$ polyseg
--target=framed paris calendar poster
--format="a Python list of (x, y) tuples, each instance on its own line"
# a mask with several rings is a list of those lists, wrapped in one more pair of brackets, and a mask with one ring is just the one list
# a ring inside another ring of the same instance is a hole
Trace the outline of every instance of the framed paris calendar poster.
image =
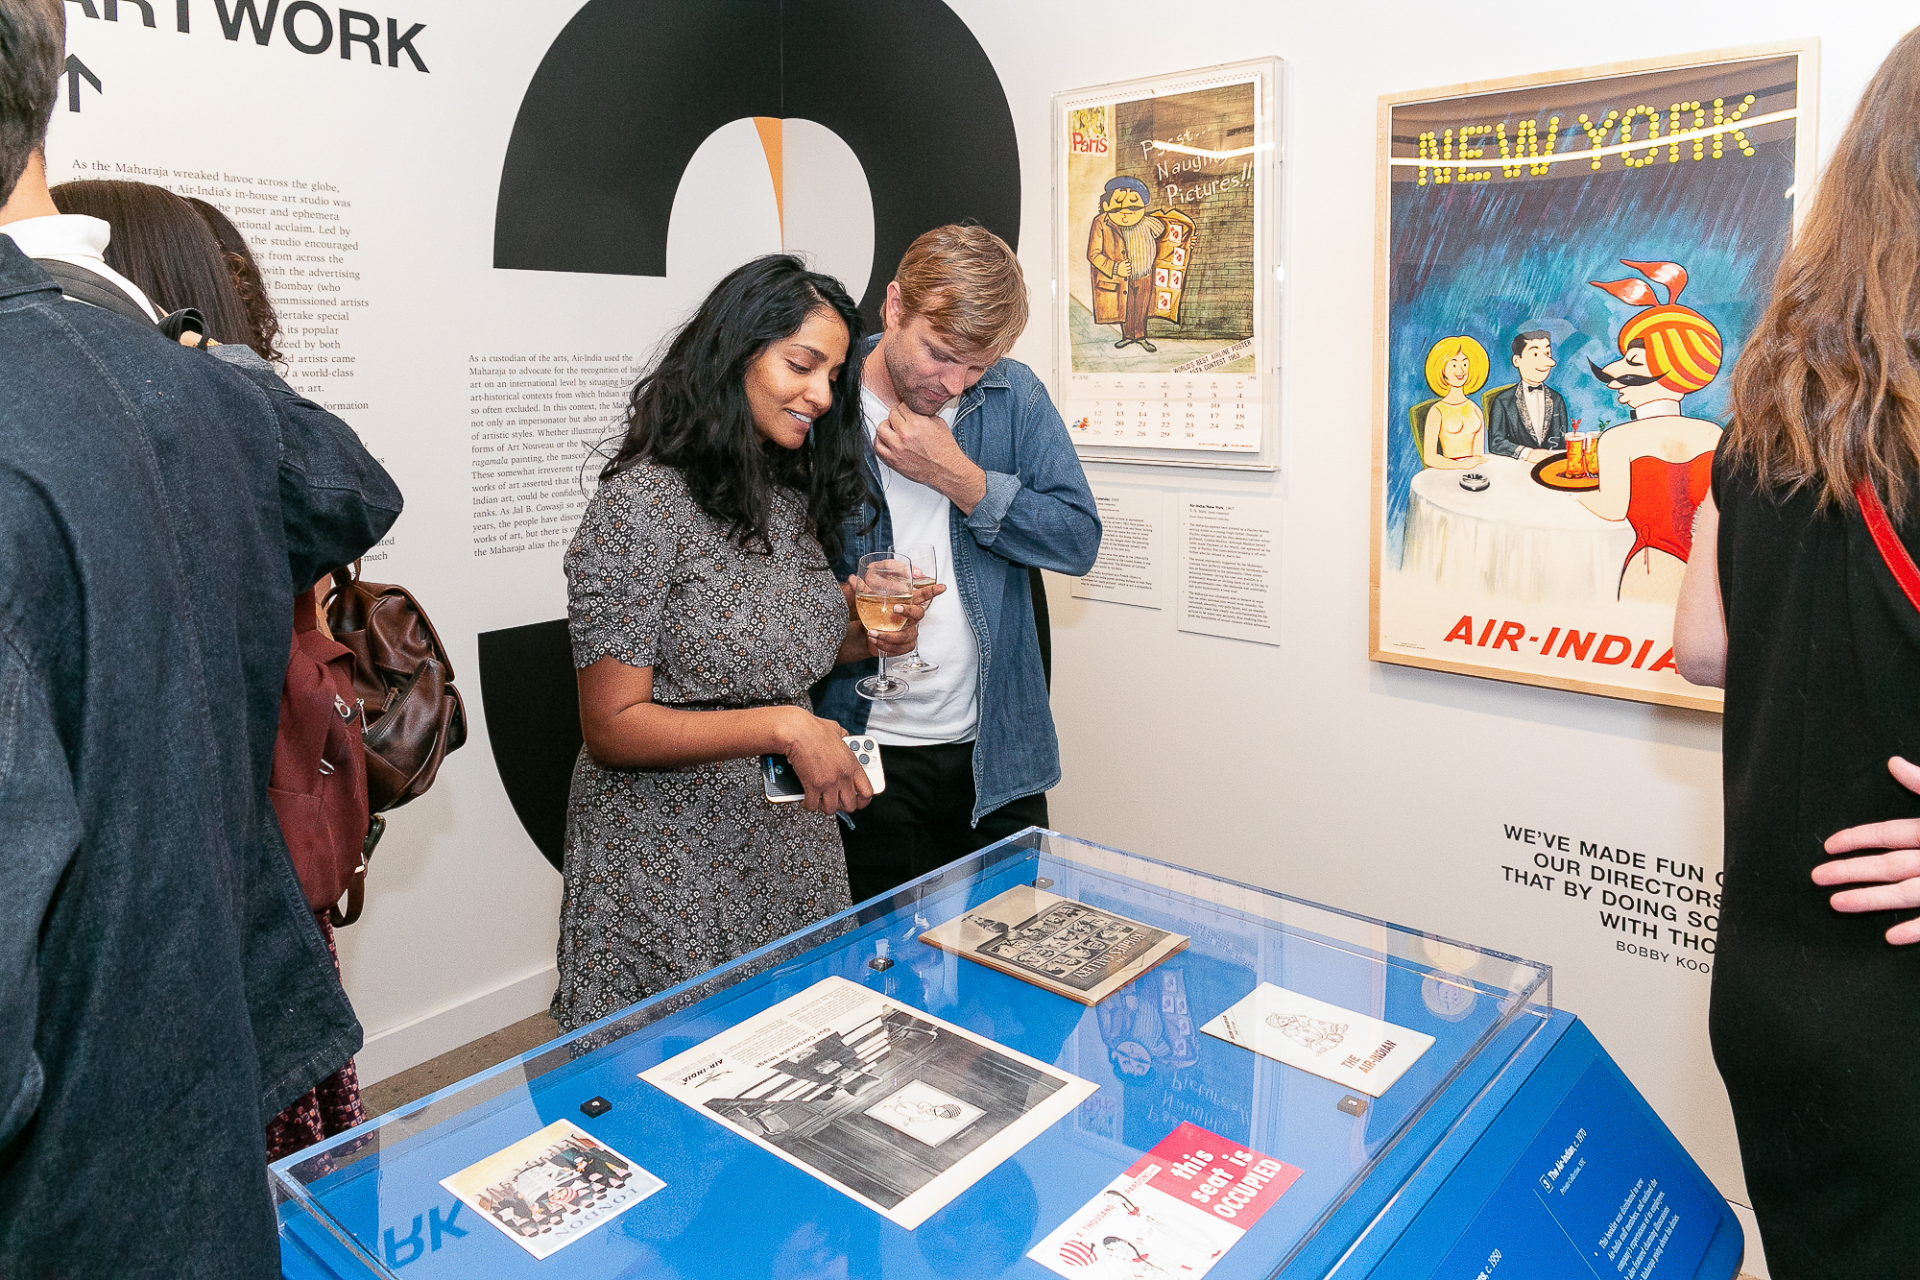
[(1273, 470), (1278, 457), (1278, 227), (1282, 63), (1264, 59), (1062, 93), (1053, 97), (1056, 264), (1054, 311), (1057, 399), (1082, 458), (1102, 461)]

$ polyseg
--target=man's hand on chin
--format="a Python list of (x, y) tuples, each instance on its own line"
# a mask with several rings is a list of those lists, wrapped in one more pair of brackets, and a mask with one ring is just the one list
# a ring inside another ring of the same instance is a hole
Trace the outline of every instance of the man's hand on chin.
[(964, 455), (943, 419), (917, 414), (903, 402), (894, 405), (885, 421), (877, 425), (874, 450), (881, 460), (902, 476), (940, 492), (965, 514), (970, 514), (986, 493), (985, 472)]

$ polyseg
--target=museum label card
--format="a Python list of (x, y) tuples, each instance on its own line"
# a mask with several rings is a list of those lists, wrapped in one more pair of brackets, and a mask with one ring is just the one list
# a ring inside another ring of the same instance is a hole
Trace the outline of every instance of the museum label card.
[(1087, 1005), (1095, 1004), (1186, 946), (1189, 939), (1028, 885), (1019, 885), (920, 935), (923, 941)]
[(1166, 495), (1158, 491), (1095, 485), (1092, 490), (1103, 529), (1096, 564), (1083, 576), (1072, 581), (1073, 597), (1119, 602), (1159, 610), (1167, 583), (1168, 533), (1166, 515)]
[(1269, 983), (1261, 983), (1254, 992), (1202, 1027), (1204, 1032), (1372, 1097), (1380, 1097), (1435, 1042), (1432, 1036), (1327, 1003)]
[(1706, 1272), (1701, 1263), (1727, 1211), (1713, 1187), (1649, 1110), (1637, 1101), (1620, 1071), (1603, 1056), (1589, 1066), (1456, 1240), (1446, 1260), (1430, 1274), (1467, 1279), (1484, 1275), (1494, 1280), (1688, 1280)]
[(841, 978), (828, 978), (641, 1074), (642, 1079), (762, 1148), (911, 1231), (1091, 1095), (1097, 1086)]
[(568, 1120), (560, 1120), (443, 1180), (440, 1184), (538, 1259), (545, 1259), (664, 1187), (661, 1179), (614, 1152)]
[(1246, 1148), (1190, 1123), (1182, 1124), (1026, 1255), (1057, 1274), (1081, 1280), (1087, 1276), (1127, 1275), (1202, 1277), (1299, 1178), (1302, 1169)]
[(1179, 630), (1275, 645), (1280, 644), (1278, 578), (1281, 517), (1279, 501), (1209, 495), (1202, 497), (1182, 496), (1179, 500), (1179, 544), (1176, 623)]

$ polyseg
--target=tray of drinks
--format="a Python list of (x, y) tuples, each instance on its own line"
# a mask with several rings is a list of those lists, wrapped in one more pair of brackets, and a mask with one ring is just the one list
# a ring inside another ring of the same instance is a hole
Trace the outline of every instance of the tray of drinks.
[(1599, 432), (1587, 433), (1569, 433), (1567, 437), (1568, 450), (1552, 454), (1535, 465), (1530, 473), (1536, 482), (1552, 490), (1567, 492), (1585, 492), (1597, 489), (1600, 484), (1597, 449)]

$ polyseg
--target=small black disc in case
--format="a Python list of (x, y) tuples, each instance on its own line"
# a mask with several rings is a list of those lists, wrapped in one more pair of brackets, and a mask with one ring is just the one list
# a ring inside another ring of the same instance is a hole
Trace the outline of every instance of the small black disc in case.
[(612, 1109), (612, 1104), (603, 1097), (596, 1096), (581, 1104), (580, 1108), (581, 1112), (590, 1118), (596, 1118), (604, 1114)]
[(877, 972), (882, 972), (893, 967), (894, 962), (889, 957), (883, 955), (873, 957), (867, 962), (869, 968)]

